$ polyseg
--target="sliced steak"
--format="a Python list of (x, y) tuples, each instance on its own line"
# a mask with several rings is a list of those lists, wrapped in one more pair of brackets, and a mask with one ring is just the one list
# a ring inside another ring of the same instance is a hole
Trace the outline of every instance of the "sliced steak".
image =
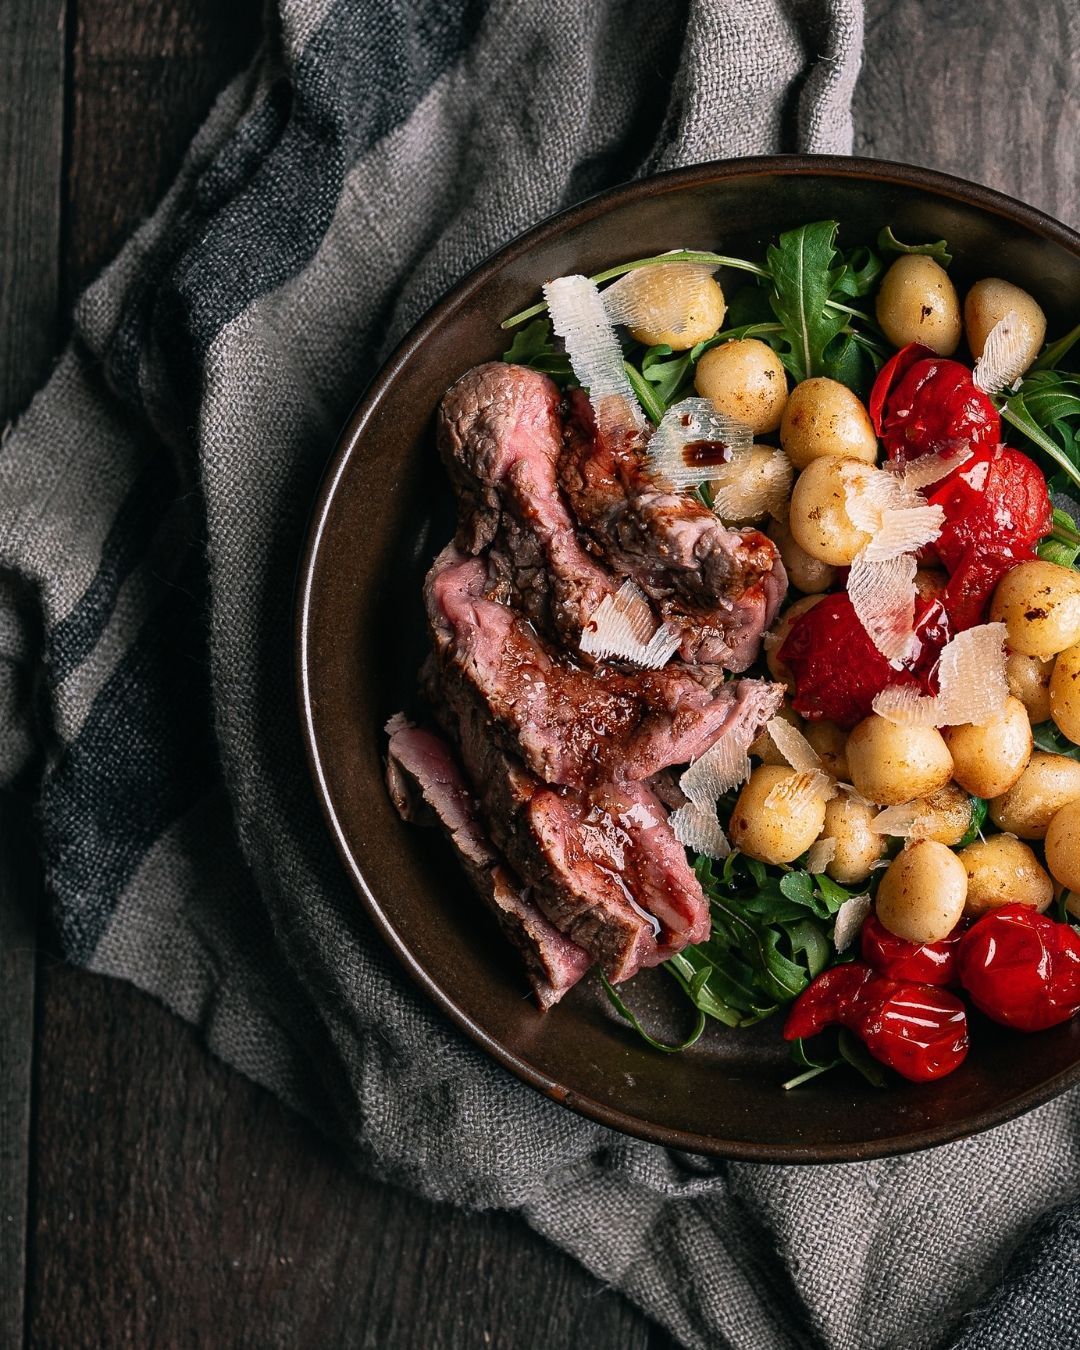
[(627, 675), (604, 666), (584, 671), (547, 643), (514, 609), (486, 598), (487, 573), (484, 560), (464, 558), (452, 545), (437, 557), (424, 586), (434, 648), (444, 685), (465, 682), (483, 702), (501, 746), (522, 759), (546, 783), (583, 788), (610, 781), (638, 782), (673, 764), (685, 763), (701, 755), (722, 733), (735, 705), (735, 692), (730, 684), (710, 690), (679, 666)]
[(762, 635), (774, 617), (786, 590), (786, 576), (775, 545), (757, 530), (730, 530), (694, 495), (664, 490), (648, 472), (643, 445), (636, 437), (599, 436), (588, 399), (578, 390), (570, 395), (564, 450), (559, 466), (559, 480), (579, 526), (587, 532), (593, 549), (619, 578), (632, 578), (657, 605), (660, 615), (685, 633), (679, 654), (689, 663), (716, 663), (736, 671), (746, 669), (757, 655)]
[(497, 744), (486, 709), (468, 684), (453, 682), (440, 691), (440, 718), (457, 739), (466, 771), (481, 799), (482, 813), (493, 838), (519, 875), (532, 887), (532, 897), (548, 919), (595, 960), (614, 983), (629, 978), (644, 965), (654, 965), (659, 959), (656, 940), (657, 922), (648, 916), (607, 868), (592, 857), (581, 832), (582, 809), (575, 795), (549, 788)]
[(547, 628), (571, 649), (576, 649), (582, 630), (601, 601), (621, 584), (582, 548), (556, 478), (562, 445), (558, 390), (550, 379), (528, 368), (496, 361), (469, 370), (445, 394), (438, 413), (438, 446), (459, 500), (458, 545), (469, 555), (490, 548), (489, 576), (498, 598), (513, 602), (536, 624)]
[(533, 896), (549, 919), (588, 951), (615, 983), (708, 935), (710, 914), (701, 887), (668, 823), (667, 812), (659, 800), (644, 784), (602, 784), (584, 792), (544, 785), (498, 745), (486, 710), (469, 686), (459, 682), (439, 690), (442, 717), (460, 743), (463, 764), (477, 787), (492, 836), (522, 877), (534, 885)]
[(523, 954), (530, 983), (542, 1010), (554, 1006), (593, 964), (587, 953), (557, 929), (530, 898), (529, 890), (514, 877), (489, 840), (480, 819), (476, 799), (446, 742), (431, 732), (415, 726), (398, 713), (386, 726), (389, 741), (387, 777), (391, 795), (404, 819), (414, 819), (415, 794), (422, 799), (450, 839), (475, 890), (494, 915), (504, 933)]

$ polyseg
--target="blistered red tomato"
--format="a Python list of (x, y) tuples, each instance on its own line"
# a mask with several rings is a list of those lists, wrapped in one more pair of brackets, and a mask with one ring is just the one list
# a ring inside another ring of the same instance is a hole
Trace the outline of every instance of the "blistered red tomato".
[(796, 620), (777, 655), (790, 670), (796, 687), (791, 704), (800, 715), (810, 720), (828, 719), (847, 731), (871, 712), (873, 699), (886, 685), (919, 684), (926, 692), (936, 692), (928, 681), (939, 654), (952, 635), (942, 603), (921, 598), (916, 599), (915, 630), (920, 640), (920, 653), (909, 669), (895, 670), (875, 647), (858, 618), (846, 592), (831, 593)]
[(960, 983), (978, 1009), (997, 1022), (1025, 1031), (1042, 1030), (1067, 1020), (1080, 1011), (1080, 935), (1068, 923), (1059, 923), (1023, 905), (1009, 903), (979, 919), (962, 938), (957, 952), (957, 969)]
[(968, 1046), (966, 1010), (960, 1000), (938, 986), (887, 979), (859, 961), (824, 970), (795, 1001), (784, 1027), (785, 1039), (807, 1038), (836, 1023), (846, 1027), (860, 1038), (872, 1056), (912, 1081), (931, 1081), (952, 1072), (965, 1058)]
[(868, 406), (874, 427), (892, 460), (904, 461), (928, 452), (942, 452), (958, 444), (994, 446), (1000, 442), (1000, 417), (990, 398), (975, 385), (971, 368), (960, 362), (942, 358), (921, 344), (908, 344), (884, 365), (875, 382)]
[(893, 980), (946, 986), (954, 981), (956, 950), (964, 929), (958, 927), (945, 939), (932, 943), (914, 943), (896, 936), (884, 927), (874, 913), (869, 913), (861, 930), (861, 953), (864, 961), (880, 974)]

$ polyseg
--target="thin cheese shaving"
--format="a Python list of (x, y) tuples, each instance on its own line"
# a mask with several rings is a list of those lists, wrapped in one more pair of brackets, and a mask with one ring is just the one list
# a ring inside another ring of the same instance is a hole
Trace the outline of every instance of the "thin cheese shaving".
[(870, 822), (870, 829), (877, 834), (896, 838), (911, 839), (919, 839), (926, 826), (926, 812), (922, 802), (915, 800), (891, 806), (878, 813)]
[(837, 913), (834, 926), (833, 943), (838, 953), (845, 951), (860, 933), (862, 926), (870, 912), (871, 906), (871, 897), (867, 894), (851, 897), (843, 903)]
[(848, 573), (847, 592), (857, 617), (876, 648), (892, 663), (901, 663), (917, 655), (919, 645), (914, 630), (916, 560), (913, 555), (906, 553), (879, 561), (870, 560), (866, 549), (857, 554)]
[(687, 802), (671, 813), (669, 822), (677, 840), (687, 848), (714, 859), (723, 859), (731, 853), (730, 845), (723, 830), (714, 804), (706, 808), (694, 802)]
[(835, 837), (824, 837), (818, 839), (807, 852), (806, 867), (809, 872), (816, 875), (823, 873), (829, 864), (834, 860), (837, 849), (837, 841)]
[(765, 810), (784, 804), (796, 813), (823, 801), (827, 802), (835, 796), (837, 790), (835, 782), (829, 775), (821, 771), (809, 772), (795, 772), (791, 776), (777, 783), (766, 796), (763, 806)]
[(622, 350), (595, 284), (582, 275), (558, 277), (543, 287), (554, 332), (563, 339), (576, 379), (588, 391), (599, 429), (604, 432), (625, 431), (643, 434), (646, 423), (625, 371)]
[[(687, 488), (707, 482), (717, 474), (717, 455), (723, 453), (726, 459), (749, 451), (752, 446), (752, 430), (744, 424), (717, 410), (710, 399), (689, 397), (670, 407), (651, 436), (647, 450), (647, 457), (652, 471), (675, 488)], [(710, 453), (699, 457), (707, 462), (695, 462), (694, 446), (708, 445)]]
[(791, 767), (800, 773), (823, 772), (823, 764), (820, 758), (809, 742), (798, 729), (782, 717), (772, 717), (765, 729), (779, 752)]
[(678, 262), (631, 270), (601, 292), (604, 307), (611, 322), (639, 329), (681, 332), (698, 304), (703, 282), (711, 278), (716, 269), (708, 265)]
[(978, 388), (991, 395), (998, 394), (1016, 383), (1030, 362), (1030, 354), (1028, 341), (1016, 311), (1010, 310), (992, 327), (986, 338), (982, 354), (976, 362), (973, 373), (973, 381)]
[(1005, 671), (1005, 624), (993, 623), (970, 628), (954, 637), (942, 651), (938, 664), (939, 693), (935, 696), (920, 695), (915, 688), (891, 686), (881, 691), (873, 700), (873, 710), (893, 722), (916, 726), (951, 726), (967, 724), (985, 725), (1003, 714), (1009, 691)]
[(616, 658), (630, 662), (644, 669), (661, 669), (679, 647), (681, 636), (678, 631), (664, 624), (658, 626), (645, 596), (634, 583), (628, 580), (620, 588), (618, 592), (603, 599), (591, 616), (582, 633), (579, 645), (581, 651), (599, 659)]
[(908, 488), (921, 489), (938, 482), (970, 459), (974, 453), (970, 445), (960, 443), (948, 451), (924, 454), (902, 464), (889, 465), (890, 470), (897, 474)]
[(750, 773), (749, 747), (756, 737), (762, 724), (775, 714), (783, 699), (785, 686), (763, 682), (753, 682), (751, 689), (744, 681), (741, 705), (737, 718), (727, 725), (713, 744), (683, 772), (679, 781), (680, 789), (689, 800), (703, 807), (710, 807), (725, 793), (744, 782)]
[(944, 509), (940, 506), (923, 505), (918, 507), (890, 512), (863, 552), (869, 562), (881, 562), (897, 558), (902, 554), (913, 553), (938, 537), (944, 521)]
[(787, 508), (793, 476), (793, 466), (784, 451), (755, 445), (746, 450), (733, 451), (728, 462), (712, 471), (711, 481), (714, 511), (724, 522), (739, 523), (757, 520), (769, 514), (778, 519)]
[(918, 655), (919, 643), (914, 630), (916, 551), (937, 538), (944, 520), (943, 507), (929, 505), (906, 475), (879, 469), (869, 469), (846, 484), (846, 510), (854, 525), (872, 536), (867, 545), (855, 557), (848, 575), (847, 590), (857, 616), (877, 649), (895, 666)]

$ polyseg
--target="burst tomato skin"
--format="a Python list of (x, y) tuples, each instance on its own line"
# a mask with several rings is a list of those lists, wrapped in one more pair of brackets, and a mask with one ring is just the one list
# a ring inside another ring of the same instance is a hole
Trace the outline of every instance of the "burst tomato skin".
[(881, 975), (892, 980), (947, 986), (955, 979), (956, 951), (964, 929), (959, 926), (942, 941), (931, 943), (914, 943), (898, 937), (887, 930), (871, 912), (866, 918), (861, 929), (861, 952), (863, 960)]
[(1049, 533), (1052, 525), (1052, 511), (1045, 476), (1031, 458), (1008, 445), (976, 448), (971, 459), (956, 468), (927, 494), (929, 503), (943, 507), (946, 521), (934, 546), (936, 554), (950, 571), (959, 566), (965, 552), (972, 546), (985, 553), (1007, 545), (1017, 558), (1030, 556), (1039, 540)]
[(797, 619), (777, 655), (791, 670), (796, 689), (791, 703), (799, 715), (811, 721), (827, 719), (848, 731), (870, 713), (874, 696), (888, 685), (913, 684), (936, 693), (928, 681), (939, 653), (952, 635), (942, 604), (920, 598), (916, 600), (915, 627), (921, 643), (921, 653), (910, 669), (895, 670), (874, 646), (858, 618), (845, 591), (829, 595)]
[(1008, 903), (977, 920), (962, 938), (956, 958), (960, 983), (978, 1009), (997, 1022), (1024, 1031), (1039, 1031), (1066, 1021), (1080, 1012), (1080, 934), (1067, 923), (1058, 923), (1028, 906)]
[(938, 357), (924, 345), (913, 343), (903, 348), (880, 370), (870, 395), (869, 410), (874, 429), (885, 445), (890, 460), (902, 462), (930, 452), (941, 452), (957, 444), (994, 446), (1000, 442), (1000, 416), (989, 397), (974, 384), (971, 368), (958, 361)]
[(1052, 510), (1045, 477), (1034, 461), (1020, 451), (1007, 446), (977, 447), (972, 457), (928, 492), (929, 504), (942, 506), (946, 519), (932, 551), (951, 574), (942, 599), (956, 632), (984, 622), (992, 594), (1000, 578), (1019, 562), (1035, 557), (1036, 545), (1052, 528)]
[(965, 1058), (968, 1046), (966, 1011), (962, 1003), (952, 994), (936, 986), (885, 978), (860, 961), (826, 969), (805, 989), (792, 1006), (783, 1031), (785, 1039), (807, 1038), (836, 1023), (845, 1026), (861, 1039), (872, 1056), (910, 1080), (918, 1082), (932, 1081), (953, 1071)]

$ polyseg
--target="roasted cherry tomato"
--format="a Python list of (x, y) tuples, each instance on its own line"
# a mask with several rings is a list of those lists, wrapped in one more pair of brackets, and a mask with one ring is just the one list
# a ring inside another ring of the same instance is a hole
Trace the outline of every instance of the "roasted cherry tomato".
[(929, 683), (931, 669), (952, 634), (942, 603), (920, 598), (916, 601), (915, 629), (922, 646), (911, 669), (896, 671), (874, 646), (858, 618), (845, 591), (829, 595), (796, 620), (778, 654), (791, 671), (795, 684), (793, 708), (808, 720), (830, 719), (843, 729), (850, 729), (871, 712), (873, 697), (889, 684), (919, 684), (928, 692), (936, 692)]
[(884, 365), (875, 382), (868, 405), (874, 428), (885, 445), (890, 459), (904, 461), (929, 452), (941, 452), (959, 444), (994, 446), (1000, 442), (1000, 417), (990, 398), (975, 386), (971, 369), (960, 362), (939, 357), (921, 344), (908, 344)]
[(936, 986), (888, 979), (874, 972), (868, 964), (853, 962), (823, 971), (795, 1001), (784, 1028), (785, 1039), (809, 1038), (833, 1023), (845, 1026), (861, 1039), (872, 1056), (912, 1081), (929, 1081), (948, 1074), (962, 1063), (968, 1048), (966, 1012), (962, 1003), (952, 994)]
[(861, 952), (864, 961), (880, 974), (893, 980), (945, 986), (954, 981), (956, 949), (964, 930), (958, 926), (946, 939), (933, 943), (914, 943), (898, 937), (887, 930), (871, 912), (864, 922), (861, 932)]
[(986, 621), (988, 608), (994, 591), (1001, 578), (1018, 563), (1035, 556), (1034, 550), (1022, 550), (1019, 554), (1007, 547), (987, 549), (971, 546), (961, 556), (950, 576), (941, 598), (954, 632), (960, 632)]
[(984, 552), (1007, 546), (1017, 559), (1033, 555), (1035, 546), (1052, 528), (1052, 510), (1045, 477), (1033, 460), (1023, 453), (1008, 446), (976, 447), (973, 457), (952, 471), (941, 483), (933, 486), (928, 495), (929, 504), (942, 506), (946, 519), (933, 549), (949, 571), (955, 570), (972, 547)]
[(1025, 1031), (1042, 1030), (1067, 1020), (1080, 1011), (1080, 935), (1068, 923), (1059, 923), (1025, 905), (1011, 904), (998, 908), (977, 921), (962, 938), (956, 956), (960, 983), (978, 1009), (997, 1022)]

